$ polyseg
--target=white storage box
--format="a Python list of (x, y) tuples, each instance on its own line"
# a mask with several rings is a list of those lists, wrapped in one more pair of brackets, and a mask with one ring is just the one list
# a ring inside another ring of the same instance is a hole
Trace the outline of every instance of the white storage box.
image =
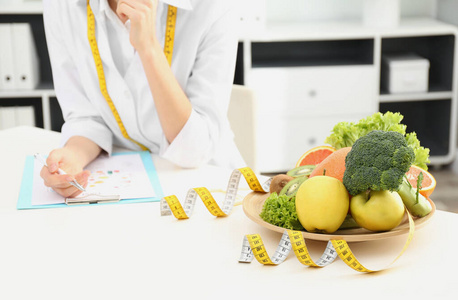
[(384, 88), (390, 93), (403, 93), (428, 92), (429, 70), (430, 65), (428, 60), (415, 54), (408, 54), (383, 55), (382, 60), (382, 66), (384, 69), (382, 81), (384, 84)]

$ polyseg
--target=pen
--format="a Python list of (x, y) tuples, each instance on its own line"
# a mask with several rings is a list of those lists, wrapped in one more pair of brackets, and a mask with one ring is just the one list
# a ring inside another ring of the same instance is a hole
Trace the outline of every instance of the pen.
[[(44, 166), (48, 167), (48, 166), (45, 159), (38, 153), (37, 153), (35, 154), (34, 155), (35, 159), (36, 159)], [(69, 182), (71, 185), (75, 187), (81, 191), (85, 192), (86, 191), (83, 186), (80, 185), (76, 180)], [(57, 172), (59, 173), (57, 174), (63, 175), (67, 174), (66, 172), (59, 168)]]

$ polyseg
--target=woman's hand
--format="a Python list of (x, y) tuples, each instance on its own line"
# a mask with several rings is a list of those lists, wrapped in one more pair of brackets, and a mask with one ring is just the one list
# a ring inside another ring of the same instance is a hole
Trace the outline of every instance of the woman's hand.
[[(76, 154), (70, 149), (64, 147), (56, 149), (51, 152), (46, 160), (48, 167), (43, 167), (39, 175), (43, 178), (45, 185), (51, 188), (64, 197), (75, 197), (82, 192), (70, 184), (71, 181), (75, 180), (84, 187), (87, 186), (88, 180), (90, 173), (89, 171), (83, 171), (83, 167), (76, 156)], [(61, 176), (58, 172), (59, 168), (65, 171), (67, 174)]]
[(140, 53), (150, 50), (153, 47), (159, 45), (156, 35), (156, 17), (158, 1), (156, 0), (119, 0), (118, 3), (116, 13), (124, 24), (129, 19), (131, 23), (130, 32), (130, 41), (133, 47)]
[[(80, 190), (70, 184), (71, 181), (75, 180), (84, 187), (86, 187), (90, 173), (89, 171), (83, 171), (83, 168), (100, 154), (101, 148), (91, 140), (80, 136), (74, 136), (69, 139), (64, 147), (53, 150), (49, 155), (46, 162), (47, 162), (48, 167), (43, 167), (40, 173), (45, 185), (51, 188), (64, 197), (74, 197), (80, 194)], [(59, 168), (66, 172), (66, 175), (61, 175), (57, 173)]]

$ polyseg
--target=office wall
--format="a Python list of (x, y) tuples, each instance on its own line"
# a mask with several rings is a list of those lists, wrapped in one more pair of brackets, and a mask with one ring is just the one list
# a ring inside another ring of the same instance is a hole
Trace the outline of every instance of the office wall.
[[(361, 18), (362, 9), (364, 0), (276, 0), (266, 0), (266, 16), (268, 21), (304, 21), (325, 20), (334, 19), (332, 20), (355, 19)], [(401, 12), (402, 16), (411, 17), (423, 16), (434, 17), (436, 12), (436, 7), (437, 1), (445, 1), (443, 0), (401, 0)], [(457, 1), (455, 0), (447, 0), (450, 1)]]
[(437, 10), (437, 18), (445, 22), (453, 24), (458, 25), (458, 0), (437, 0), (438, 5)]

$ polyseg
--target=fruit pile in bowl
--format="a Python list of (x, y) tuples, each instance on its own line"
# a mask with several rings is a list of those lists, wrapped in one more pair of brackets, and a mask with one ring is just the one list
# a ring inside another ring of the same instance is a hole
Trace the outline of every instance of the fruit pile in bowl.
[(316, 147), (305, 152), (297, 162), (296, 167), (284, 174), (277, 175), (272, 179), (269, 197), (265, 200), (260, 216), (265, 222), (287, 229), (304, 230), (308, 232), (330, 234), (340, 229), (362, 228), (375, 232), (389, 231), (397, 227), (403, 220), (406, 208), (413, 217), (421, 218), (427, 216), (432, 210), (432, 203), (429, 198), (436, 185), (435, 178), (426, 170), (429, 159), (429, 149), (422, 147), (415, 133), (406, 133), (406, 126), (400, 123), (403, 117), (400, 113), (388, 112), (384, 114), (378, 112), (356, 123), (343, 122), (336, 124), (330, 136), (324, 141), (331, 146)]

